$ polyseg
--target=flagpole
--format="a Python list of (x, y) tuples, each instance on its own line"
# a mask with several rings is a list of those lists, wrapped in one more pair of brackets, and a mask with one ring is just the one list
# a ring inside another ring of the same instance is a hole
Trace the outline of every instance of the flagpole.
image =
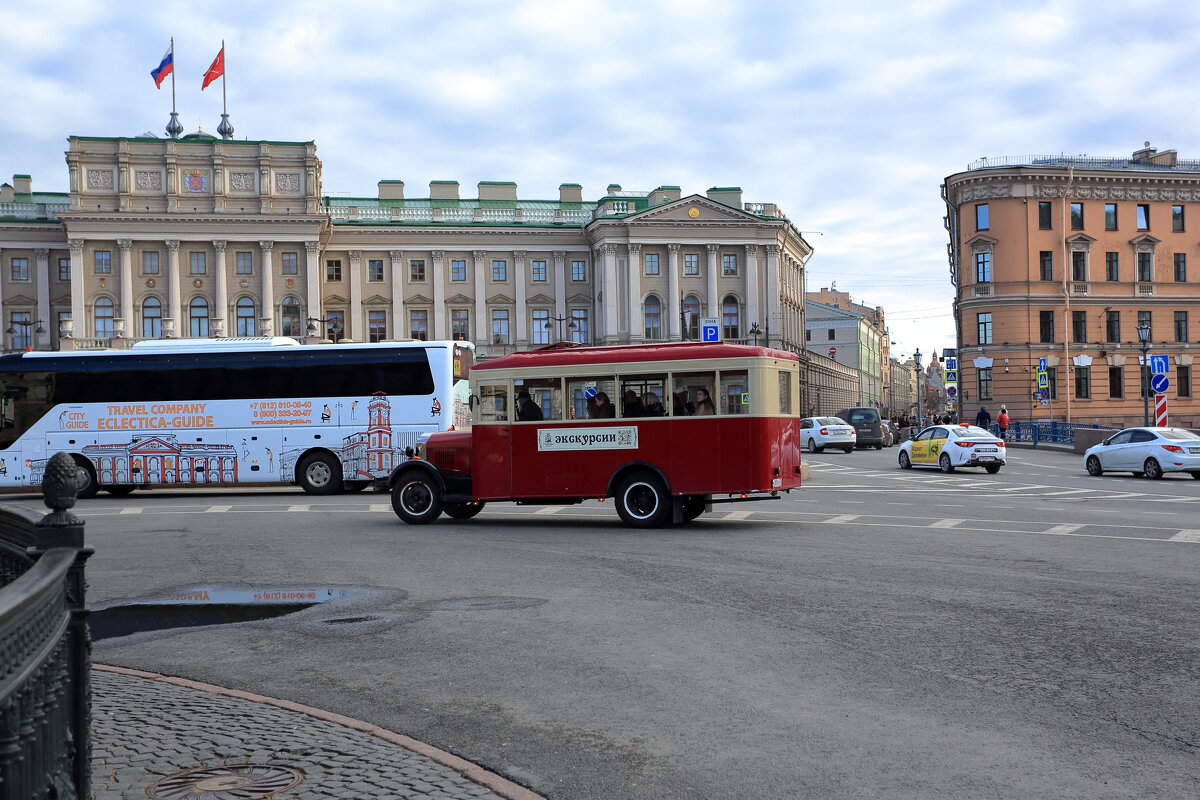
[(222, 120), (216, 132), (225, 139), (231, 139), (235, 130), (229, 120), (227, 110), (227, 63), (225, 51), (225, 41), (222, 40), (221, 50), (223, 107)]
[(174, 63), (174, 38), (171, 37), (170, 49), (171, 53), (171, 71), (172, 93), (172, 110), (169, 122), (167, 126), (166, 131), (171, 138), (177, 138), (183, 130), (183, 126), (178, 120), (176, 105), (175, 79), (176, 71)]

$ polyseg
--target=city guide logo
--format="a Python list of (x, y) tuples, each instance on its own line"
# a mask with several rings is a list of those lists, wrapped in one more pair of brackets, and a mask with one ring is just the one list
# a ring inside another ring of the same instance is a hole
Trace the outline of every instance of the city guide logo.
[(628, 427), (547, 428), (541, 429), (538, 434), (538, 451), (569, 451), (594, 450), (636, 449), (638, 445), (638, 428)]

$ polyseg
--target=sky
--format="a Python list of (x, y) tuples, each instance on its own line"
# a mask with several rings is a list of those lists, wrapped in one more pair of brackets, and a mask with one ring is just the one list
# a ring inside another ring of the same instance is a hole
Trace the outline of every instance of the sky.
[(174, 35), (178, 109), (186, 131), (215, 131), (221, 114), (220, 82), (200, 92), (201, 77), (225, 40), (229, 113), (238, 138), (316, 141), (326, 194), (374, 197), (379, 179), (404, 179), (408, 196), (426, 196), (429, 180), (459, 180), (466, 197), (480, 180), (515, 180), (520, 198), (555, 199), (560, 182), (581, 183), (587, 199), (599, 198), (611, 182), (633, 191), (678, 184), (686, 195), (713, 186), (742, 186), (746, 202), (776, 202), (814, 249), (807, 276), (809, 290), (835, 285), (861, 303), (885, 307), (895, 356), (955, 345), (940, 182), (980, 157), (1044, 154), (1129, 155), (1144, 142), (1199, 158), (1195, 70), (1200, 61), (1200, 4), (1096, 0), (1051, 2), (866, 1), (644, 0), (631, 4), (584, 0), (259, 2), (255, 0), (144, 3), (59, 1), (0, 6), (0, 177), (32, 173), (35, 191), (67, 191), (66, 136), (162, 135), (170, 110), (169, 83), (157, 91), (150, 76)]

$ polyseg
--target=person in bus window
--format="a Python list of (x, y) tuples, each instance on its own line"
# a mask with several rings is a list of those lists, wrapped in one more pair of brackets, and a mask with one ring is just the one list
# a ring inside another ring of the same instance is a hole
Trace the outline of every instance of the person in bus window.
[(599, 391), (591, 400), (588, 407), (588, 419), (604, 419), (615, 418), (615, 408), (608, 396), (605, 392)]
[(694, 415), (700, 416), (703, 415), (716, 415), (715, 406), (709, 394), (706, 389), (701, 388), (696, 390), (696, 408)]
[(624, 392), (622, 412), (622, 416), (628, 418), (646, 416), (645, 411), (645, 406), (634, 390), (630, 389)]
[(665, 410), (657, 394), (653, 392), (648, 392), (643, 395), (642, 399), (644, 410), (644, 416), (651, 417), (660, 417), (665, 415)]
[(542, 410), (533, 400), (529, 392), (523, 389), (517, 396), (518, 411), (517, 416), (518, 421), (543, 421), (544, 417)]
[(693, 414), (695, 410), (695, 405), (688, 400), (688, 395), (686, 390), (673, 393), (673, 416), (687, 416)]

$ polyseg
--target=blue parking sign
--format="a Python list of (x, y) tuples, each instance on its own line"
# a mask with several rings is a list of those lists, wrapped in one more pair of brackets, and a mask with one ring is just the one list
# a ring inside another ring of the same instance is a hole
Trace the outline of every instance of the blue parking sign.
[(720, 329), (720, 318), (701, 318), (700, 323), (701, 342), (721, 342)]

